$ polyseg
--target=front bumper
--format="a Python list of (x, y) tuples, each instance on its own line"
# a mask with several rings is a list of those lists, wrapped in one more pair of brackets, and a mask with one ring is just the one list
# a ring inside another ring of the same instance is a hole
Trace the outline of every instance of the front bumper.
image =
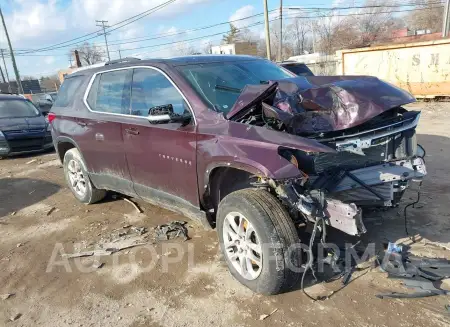
[(12, 133), (4, 132), (4, 137), (0, 138), (0, 156), (8, 156), (20, 154), (39, 152), (47, 150), (53, 148), (52, 137), (50, 131), (31, 133)]
[(417, 157), (415, 158), (396, 161), (349, 171), (343, 171), (334, 175), (322, 176), (322, 180), (314, 181), (308, 191), (302, 194), (294, 190), (296, 186), (292, 184), (279, 185), (276, 190), (279, 196), (287, 202), (291, 207), (299, 211), (308, 221), (315, 221), (318, 216), (325, 218), (328, 225), (351, 235), (359, 235), (366, 232), (363, 220), (362, 207), (391, 207), (397, 205), (406, 189), (411, 181), (421, 181), (427, 173), (423, 158)]

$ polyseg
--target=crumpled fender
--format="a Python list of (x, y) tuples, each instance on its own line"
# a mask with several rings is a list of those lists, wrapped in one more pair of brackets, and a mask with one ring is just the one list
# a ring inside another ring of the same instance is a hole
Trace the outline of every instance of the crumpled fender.
[(279, 147), (290, 148), (306, 152), (336, 152), (335, 150), (314, 140), (272, 130), (262, 127), (249, 125), (228, 121), (224, 118), (216, 120), (213, 124), (199, 125), (197, 140), (197, 171), (199, 183), (199, 195), (204, 194), (208, 184), (211, 171), (217, 167), (231, 167), (244, 170), (256, 175), (277, 179), (293, 178), (300, 175), (300, 171), (287, 160), (278, 154)]

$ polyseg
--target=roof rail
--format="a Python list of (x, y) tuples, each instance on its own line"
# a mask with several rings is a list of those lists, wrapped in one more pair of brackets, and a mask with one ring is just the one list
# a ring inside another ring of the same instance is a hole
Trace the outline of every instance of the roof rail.
[(105, 63), (105, 67), (107, 65), (111, 65), (115, 64), (124, 63), (140, 61), (141, 59), (133, 57), (127, 57), (119, 59), (109, 61)]

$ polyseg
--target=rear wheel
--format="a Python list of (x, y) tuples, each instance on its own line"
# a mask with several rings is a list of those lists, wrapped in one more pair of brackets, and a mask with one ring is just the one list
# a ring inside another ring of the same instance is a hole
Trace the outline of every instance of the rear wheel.
[(82, 203), (91, 204), (101, 200), (106, 196), (106, 191), (97, 189), (95, 187), (90, 181), (84, 161), (77, 148), (72, 148), (65, 153), (63, 163), (66, 181), (70, 189), (76, 198)]
[(288, 290), (297, 284), (301, 275), (299, 271), (301, 256), (298, 236), (294, 225), (289, 215), (276, 198), (265, 190), (253, 189), (244, 189), (229, 194), (220, 203), (217, 216), (217, 227), (221, 248), (230, 271), (235, 278), (253, 291), (264, 294), (276, 294)]

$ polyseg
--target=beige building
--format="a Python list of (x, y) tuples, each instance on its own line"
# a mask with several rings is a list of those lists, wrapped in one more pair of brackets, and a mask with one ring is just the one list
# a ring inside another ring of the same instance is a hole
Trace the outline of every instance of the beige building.
[(225, 44), (216, 46), (212, 46), (211, 49), (212, 54), (217, 54), (240, 55), (251, 55), (256, 56), (257, 54), (257, 46), (256, 42), (236, 42), (238, 43), (229, 44)]

